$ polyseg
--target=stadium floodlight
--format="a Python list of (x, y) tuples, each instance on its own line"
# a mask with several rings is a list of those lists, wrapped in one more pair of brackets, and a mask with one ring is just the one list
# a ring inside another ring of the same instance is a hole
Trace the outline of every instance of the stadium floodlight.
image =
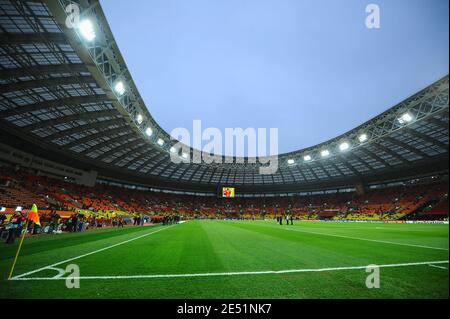
[(399, 123), (402, 124), (408, 123), (412, 121), (413, 119), (413, 115), (412, 117), (411, 113), (407, 112), (405, 113), (399, 118), (398, 119)]
[(288, 159), (287, 163), (290, 165), (294, 164), (295, 162), (295, 160), (293, 159)]
[(339, 145), (339, 149), (342, 151), (345, 151), (349, 149), (350, 147), (349, 143), (348, 142), (344, 142)]
[(145, 131), (146, 135), (150, 137), (153, 133), (153, 131), (149, 126)]
[(160, 138), (157, 140), (157, 143), (158, 145), (163, 146), (164, 144), (164, 140)]
[(330, 152), (326, 149), (321, 151), (321, 156), (324, 157), (329, 156)]
[(79, 23), (78, 28), (82, 36), (88, 41), (92, 41), (96, 36), (93, 24), (92, 23), (90, 20), (84, 20)]
[(171, 154), (172, 153), (175, 153), (177, 150), (173, 145), (170, 149)]
[(358, 138), (361, 143), (365, 142), (368, 138), (367, 134), (365, 133), (364, 133), (360, 135), (359, 136)]
[(117, 94), (122, 95), (124, 94), (126, 90), (125, 87), (124, 83), (121, 81), (119, 81), (115, 84), (114, 88)]
[(310, 161), (312, 159), (310, 155), (306, 155), (303, 157), (304, 161)]
[(136, 120), (139, 125), (142, 124), (142, 123), (144, 119), (142, 115), (140, 114), (139, 113), (136, 117)]

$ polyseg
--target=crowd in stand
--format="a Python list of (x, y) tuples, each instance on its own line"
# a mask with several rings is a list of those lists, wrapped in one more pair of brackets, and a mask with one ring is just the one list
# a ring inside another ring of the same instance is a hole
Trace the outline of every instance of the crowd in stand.
[[(67, 218), (63, 218), (55, 211), (40, 217), (40, 225), (30, 222), (27, 225), (27, 214), (17, 209), (12, 215), (6, 223), (7, 218), (5, 214), (0, 214), (0, 234), (5, 234), (6, 243), (10, 244), (14, 243), (15, 238), (19, 237), (23, 231), (25, 226), (28, 225), (27, 228), (27, 233), (32, 235), (39, 234), (52, 234), (66, 232), (83, 232), (89, 229), (104, 227), (115, 227), (122, 228), (129, 223), (126, 218), (119, 216), (107, 218), (97, 218), (96, 214), (89, 217), (82, 214), (74, 213)], [(130, 220), (134, 220), (133, 225), (143, 226), (146, 221), (144, 217), (137, 217)]]
[(27, 209), (34, 203), (38, 205), (41, 218), (41, 227), (35, 227), (28, 231), (32, 233), (56, 233), (64, 231), (77, 232), (100, 227), (122, 227), (126, 225), (142, 225), (147, 222), (169, 224), (179, 221), (181, 215), (184, 219), (199, 218), (267, 219), (282, 220), (289, 216), (289, 219), (362, 220), (399, 220), (411, 218), (420, 219), (448, 219), (448, 180), (428, 180), (426, 185), (412, 183), (386, 188), (371, 189), (362, 194), (354, 191), (278, 197), (239, 197), (231, 199), (221, 199), (214, 196), (197, 196), (145, 191), (98, 184), (94, 187), (84, 186), (58, 179), (43, 176), (19, 167), (4, 166), (0, 168), (0, 206), (6, 207), (5, 211), (0, 213), (0, 225), (5, 228), (5, 224), (14, 225), (14, 220), (22, 218), (15, 208), (19, 206)]

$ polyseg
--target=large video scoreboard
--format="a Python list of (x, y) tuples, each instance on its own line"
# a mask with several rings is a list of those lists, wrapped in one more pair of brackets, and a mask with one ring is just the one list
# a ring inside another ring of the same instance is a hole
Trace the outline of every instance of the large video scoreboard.
[(233, 187), (222, 187), (221, 193), (221, 197), (226, 198), (234, 198), (235, 196), (235, 188)]

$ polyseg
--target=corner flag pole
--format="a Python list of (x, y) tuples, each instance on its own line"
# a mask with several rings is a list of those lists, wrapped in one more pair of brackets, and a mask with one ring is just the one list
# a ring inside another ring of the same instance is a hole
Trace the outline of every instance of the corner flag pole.
[(25, 236), (27, 232), (29, 222), (28, 218), (27, 220), (24, 229), (24, 231), (21, 237), (21, 238), (16, 254), (10, 271), (8, 279), (9, 281), (12, 277), (12, 276), (17, 260), (23, 243)]

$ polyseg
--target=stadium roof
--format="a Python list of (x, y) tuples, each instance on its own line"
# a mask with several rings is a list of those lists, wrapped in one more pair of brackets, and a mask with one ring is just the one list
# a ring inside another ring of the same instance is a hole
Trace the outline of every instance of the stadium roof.
[[(81, 168), (98, 170), (100, 176), (155, 186), (176, 189), (214, 191), (219, 184), (235, 186), (243, 192), (252, 191), (299, 190), (385, 180), (448, 170), (448, 94), (449, 80), (447, 76), (360, 126), (325, 143), (279, 156), (279, 168), (276, 174), (259, 175), (259, 165), (246, 158), (244, 162), (201, 164), (173, 163), (170, 159), (170, 149), (175, 142), (155, 121), (147, 109), (133, 81), (115, 41), (98, 1), (22, 1), (0, 0), (0, 117), (2, 141), (29, 149), (33, 146), (37, 155)], [(71, 13), (66, 6), (77, 2), (81, 10), (81, 21), (91, 21), (86, 28), (67, 28), (66, 21)]]

